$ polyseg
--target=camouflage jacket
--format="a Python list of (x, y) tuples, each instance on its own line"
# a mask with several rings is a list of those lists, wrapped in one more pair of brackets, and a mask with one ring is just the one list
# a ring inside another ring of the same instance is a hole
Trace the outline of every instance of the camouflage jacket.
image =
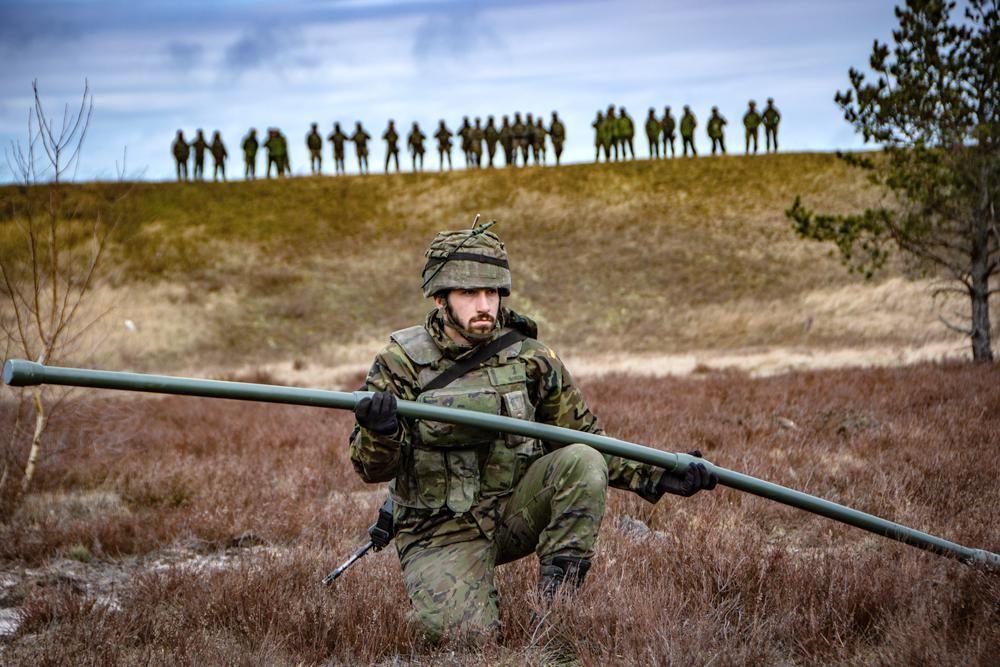
[(495, 147), (501, 135), (495, 125), (491, 123), (486, 125), (483, 131), (484, 138), (488, 145)]
[(321, 150), (323, 141), (321, 136), (317, 131), (313, 131), (307, 134), (306, 140), (307, 148), (311, 150)]
[(697, 125), (697, 121), (693, 113), (688, 112), (682, 116), (680, 124), (680, 130), (682, 137), (692, 137), (695, 129)]
[(224, 144), (221, 140), (215, 139), (210, 146), (210, 151), (212, 154), (215, 161), (220, 162), (224, 161), (228, 156), (228, 152)]
[(421, 154), (425, 152), (424, 143), (426, 136), (423, 132), (418, 129), (414, 129), (408, 134), (407, 141), (407, 145), (411, 152)]
[(743, 119), (743, 123), (746, 129), (752, 131), (757, 130), (762, 121), (760, 114), (755, 110), (748, 110)]
[(707, 135), (711, 138), (719, 138), (723, 137), (723, 128), (727, 123), (726, 119), (720, 115), (714, 115), (710, 117), (706, 127)]
[(450, 130), (445, 127), (440, 127), (434, 135), (434, 136), (438, 141), (439, 149), (443, 150), (450, 149), (452, 144), (451, 137), (453, 136)]
[[(390, 391), (400, 399), (478, 410), (599, 434), (604, 434), (580, 391), (555, 353), (535, 338), (538, 329), (533, 321), (503, 308), (498, 333), (516, 329), (528, 337), (505, 348), (478, 369), (470, 371), (443, 388), (425, 392), (421, 387), (473, 349), (457, 345), (446, 336), (440, 311), (431, 311), (423, 325), (394, 332), (388, 345), (376, 356), (363, 388), (370, 391)], [(461, 426), (403, 418), (395, 435), (378, 435), (356, 425), (350, 437), (350, 457), (355, 470), (366, 482), (390, 482), (390, 493), (398, 507), (461, 516), (510, 493), (533, 461), (562, 445)], [(606, 455), (610, 485), (632, 491), (654, 503), (661, 496), (656, 487), (665, 471), (660, 468)]]
[(255, 135), (248, 134), (244, 139), (241, 145), (242, 149), (246, 156), (255, 156), (257, 152), (259, 144)]
[(775, 107), (771, 106), (765, 108), (762, 118), (762, 121), (765, 127), (770, 128), (775, 128), (779, 123), (781, 117), (780, 114)]
[(565, 127), (561, 121), (553, 120), (548, 131), (552, 141), (555, 145), (562, 144), (565, 140)]
[(646, 133), (649, 138), (655, 141), (659, 136), (662, 128), (659, 120), (653, 116), (647, 118), (645, 126)]
[(672, 138), (675, 136), (676, 121), (672, 115), (668, 113), (666, 113), (662, 121), (663, 131), (665, 137)]
[(177, 138), (172, 145), (172, 153), (175, 159), (181, 161), (185, 161), (189, 158), (190, 150), (189, 144), (182, 139)]

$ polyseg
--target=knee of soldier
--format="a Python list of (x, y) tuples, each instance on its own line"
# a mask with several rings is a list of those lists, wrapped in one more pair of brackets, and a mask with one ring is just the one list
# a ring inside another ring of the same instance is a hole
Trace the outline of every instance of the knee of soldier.
[(584, 444), (576, 443), (564, 447), (562, 451), (567, 463), (569, 475), (576, 483), (583, 482), (598, 488), (606, 488), (608, 483), (607, 463), (603, 455), (595, 449)]
[(412, 610), (407, 619), (413, 632), (424, 641), (437, 645), (446, 644), (478, 646), (499, 636), (500, 630), (499, 619), (476, 613), (460, 615), (453, 618), (441, 609), (425, 608), (421, 610)]

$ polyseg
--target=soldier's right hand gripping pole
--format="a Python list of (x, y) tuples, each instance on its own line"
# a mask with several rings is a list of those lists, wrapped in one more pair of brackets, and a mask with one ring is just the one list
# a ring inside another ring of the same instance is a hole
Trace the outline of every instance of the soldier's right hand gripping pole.
[(378, 551), (387, 546), (394, 536), (393, 513), (393, 503), (390, 495), (385, 501), (379, 510), (377, 522), (368, 529), (370, 540), (353, 553), (348, 560), (327, 575), (323, 580), (324, 585), (329, 586), (352, 565), (371, 550)]

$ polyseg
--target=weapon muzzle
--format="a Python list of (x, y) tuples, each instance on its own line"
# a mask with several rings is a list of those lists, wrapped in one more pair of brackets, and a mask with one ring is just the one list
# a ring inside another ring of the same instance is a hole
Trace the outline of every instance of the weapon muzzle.
[(44, 374), (45, 366), (36, 362), (26, 360), (14, 359), (10, 359), (5, 362), (3, 368), (3, 383), (10, 386), (32, 386), (44, 383)]

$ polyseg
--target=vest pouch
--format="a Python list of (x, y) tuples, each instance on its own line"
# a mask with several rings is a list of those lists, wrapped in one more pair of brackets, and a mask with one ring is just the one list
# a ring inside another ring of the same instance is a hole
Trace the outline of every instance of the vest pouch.
[(452, 449), (443, 452), (447, 460), (448, 472), (447, 505), (450, 510), (456, 513), (463, 513), (468, 511), (479, 501), (480, 482), (479, 455), (476, 449)]
[(448, 499), (448, 469), (444, 451), (415, 448), (411, 450), (412, 458), (413, 484), (406, 484), (409, 489), (409, 495), (416, 495), (416, 499), (424, 508), (435, 509), (443, 507)]
[[(425, 420), (417, 420), (417, 428), (422, 446), (432, 448), (466, 448), (478, 445), (488, 445), (501, 438), (498, 432), (476, 427)], [(501, 398), (492, 388), (476, 388), (460, 387), (446, 388), (424, 393), (417, 397), (417, 401), (429, 405), (468, 410), (497, 415), (501, 413)]]

